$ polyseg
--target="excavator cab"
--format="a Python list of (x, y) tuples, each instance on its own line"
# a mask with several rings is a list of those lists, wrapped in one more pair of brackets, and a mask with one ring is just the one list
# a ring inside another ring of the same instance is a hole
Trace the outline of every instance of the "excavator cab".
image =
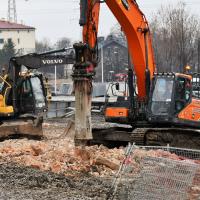
[(20, 77), (19, 82), (18, 80), (17, 97), (17, 101), (18, 109), (20, 114), (29, 114), (38, 115), (39, 113), (43, 113), (44, 110), (46, 110), (46, 97), (45, 90), (43, 82), (43, 79), (41, 74), (29, 74), (28, 76)]
[(183, 125), (187, 124), (187, 126), (199, 126), (200, 124), (199, 120), (197, 120), (200, 115), (196, 113), (196, 119), (194, 116), (195, 107), (198, 111), (197, 105), (200, 101), (192, 99), (192, 76), (188, 75), (176, 73), (164, 73), (160, 74), (155, 74), (154, 79), (153, 77), (151, 88), (147, 115), (149, 123), (162, 124), (166, 124)]
[(42, 75), (40, 74), (34, 74), (32, 73), (28, 74), (22, 73), (20, 72), (18, 76), (16, 78), (16, 86), (14, 91), (15, 93), (16, 105), (13, 104), (13, 85), (8, 75), (3, 76), (5, 77), (0, 76), (1, 81), (0, 102), (0, 117), (9, 117), (26, 114), (33, 115), (33, 116), (43, 112), (46, 108), (46, 96), (43, 81)]

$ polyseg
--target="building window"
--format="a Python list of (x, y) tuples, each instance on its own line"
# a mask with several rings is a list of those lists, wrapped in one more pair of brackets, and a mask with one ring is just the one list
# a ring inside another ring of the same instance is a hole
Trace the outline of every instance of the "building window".
[(12, 42), (12, 39), (10, 38), (9, 37), (7, 41), (10, 43)]
[(20, 39), (18, 37), (18, 44), (20, 44)]
[(0, 44), (3, 44), (4, 43), (4, 39), (0, 39)]

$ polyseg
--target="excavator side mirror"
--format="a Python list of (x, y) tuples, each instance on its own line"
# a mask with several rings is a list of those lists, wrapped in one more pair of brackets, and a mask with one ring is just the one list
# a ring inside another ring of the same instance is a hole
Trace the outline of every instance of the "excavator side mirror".
[(119, 83), (116, 83), (115, 86), (117, 91), (119, 91)]

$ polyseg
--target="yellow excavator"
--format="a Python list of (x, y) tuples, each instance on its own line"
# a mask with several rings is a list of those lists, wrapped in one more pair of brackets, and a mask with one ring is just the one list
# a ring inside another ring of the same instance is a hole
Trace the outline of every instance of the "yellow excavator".
[(42, 124), (43, 118), (47, 110), (47, 94), (44, 81), (43, 75), (37, 72), (33, 72), (37, 69), (42, 67), (46, 67), (54, 65), (60, 65), (72, 63), (74, 62), (73, 55), (71, 54), (67, 54), (68, 48), (37, 54), (35, 53), (11, 58), (9, 63), (9, 67), (7, 72), (4, 76), (0, 76), (1, 85), (0, 94), (0, 138), (3, 138), (14, 135), (24, 135), (38, 137), (43, 137), (42, 128)]

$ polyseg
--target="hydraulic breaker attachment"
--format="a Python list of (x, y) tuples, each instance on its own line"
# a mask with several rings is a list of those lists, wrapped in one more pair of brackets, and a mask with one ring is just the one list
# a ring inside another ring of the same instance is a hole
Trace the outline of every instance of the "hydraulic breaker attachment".
[(73, 68), (73, 73), (72, 75), (74, 83), (75, 99), (75, 110), (76, 108), (75, 117), (75, 143), (77, 144), (84, 143), (91, 139), (92, 139), (91, 120), (91, 105), (92, 83), (92, 79), (95, 74), (94, 71), (94, 63), (87, 61), (92, 59), (89, 58), (91, 54), (90, 50), (87, 45), (86, 45), (82, 43), (75, 43), (74, 46), (76, 57), (76, 63)]

